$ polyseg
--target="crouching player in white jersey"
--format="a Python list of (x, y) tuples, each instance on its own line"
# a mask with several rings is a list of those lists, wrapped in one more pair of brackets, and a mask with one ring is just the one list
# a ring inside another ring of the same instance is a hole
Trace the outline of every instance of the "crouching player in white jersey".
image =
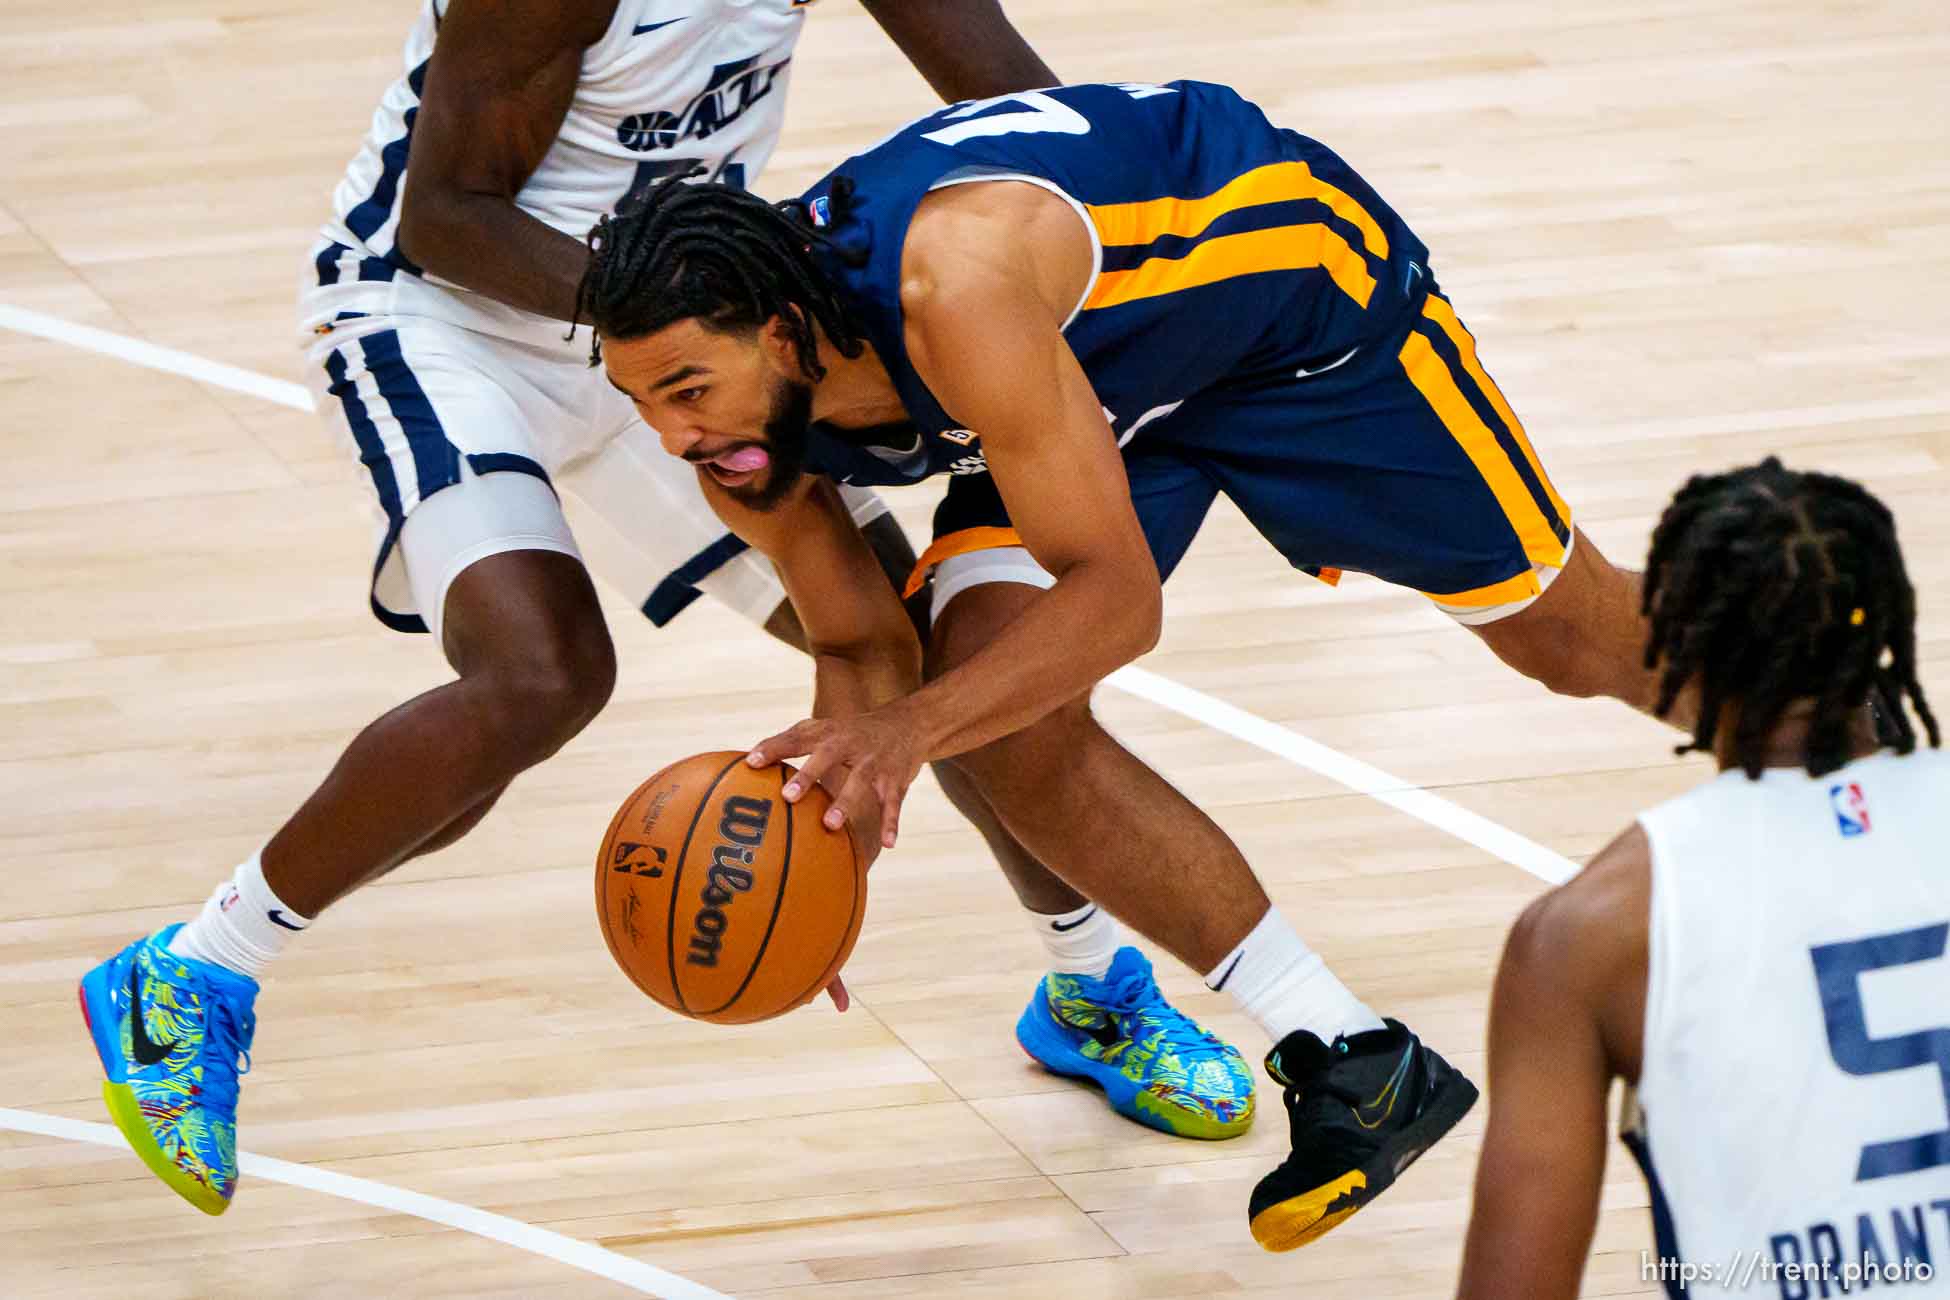
[[(781, 125), (791, 56), (808, 11), (805, 0), (426, 0), (407, 44), (404, 76), (387, 91), (308, 260), (300, 310), (309, 374), (326, 417), (365, 466), (382, 522), (372, 580), (372, 612), (394, 630), (430, 632), (458, 679), (405, 703), (359, 733), (321, 786), (259, 852), (220, 883), (199, 917), (135, 942), (85, 977), (81, 995), (114, 1118), (139, 1155), (172, 1188), (208, 1214), (226, 1209), (237, 1179), (235, 1118), (240, 1060), (251, 1046), (256, 977), (287, 942), (341, 896), (407, 861), (465, 836), (518, 774), (557, 751), (603, 707), (614, 681), (613, 651), (581, 549), (660, 625), (706, 590), (788, 640), (800, 639), (774, 570), (728, 534), (703, 501), (692, 470), (670, 456), (569, 335), (591, 226), (651, 179), (696, 171), (743, 185), (771, 154)], [(1115, 923), (1025, 855), (960, 785), (950, 791), (989, 837), (1052, 954), (1053, 973), (1036, 997), (1068, 995), (1079, 1038), (1100, 1044), (1113, 1011), (1124, 1016), (1118, 1037), (1158, 1040), (1212, 1059), (1192, 1074), (1227, 1086), (1168, 1090), (1145, 1115), (1179, 1116), (1188, 1129), (1223, 1111), (1204, 1137), (1242, 1132), (1251, 1115), (1251, 1079), (1233, 1050), (1195, 1032), (1158, 994), (1141, 954), (1120, 947)], [(1056, 79), (990, 0), (862, 0), (932, 85), (950, 101), (1049, 85)], [(869, 491), (849, 502), (903, 578), (914, 556)], [(591, 507), (573, 537), (555, 493), (559, 488)]]
[(1720, 777), (1643, 815), (1571, 882), (1536, 901), (1514, 927), (1497, 978), (1490, 1032), (1490, 1112), (1459, 1294), (1472, 1300), (1577, 1296), (1598, 1210), (1610, 1080), (1631, 1084), (1621, 1128), (1649, 1180), (1658, 1250), (1641, 1271), (1674, 1296), (1810, 1300), (1870, 1289), (1896, 1297), (1950, 1296), (1950, 755), (1917, 750), (1912, 708), (1935, 748), (1939, 732), (1915, 675), (1915, 605), (1889, 511), (1854, 482), (1788, 469), (1774, 461), (1689, 482), (1664, 514), (1654, 537), (1643, 590), (1652, 621), (1647, 661), (1662, 671), (1661, 711), (1692, 690), (1702, 705), (1692, 747), (1716, 755)]

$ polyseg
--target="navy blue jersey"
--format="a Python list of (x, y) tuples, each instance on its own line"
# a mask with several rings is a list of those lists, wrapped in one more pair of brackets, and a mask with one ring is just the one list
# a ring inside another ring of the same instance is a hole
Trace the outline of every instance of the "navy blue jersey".
[[(1011, 178), (1042, 185), (1071, 201), (1097, 246), (1097, 273), (1063, 332), (1123, 443), (1178, 403), (1228, 385), (1245, 386), (1331, 367), (1388, 327), (1426, 290), (1426, 248), (1348, 165), (1318, 142), (1271, 125), (1258, 108), (1224, 86), (1188, 81), (1163, 85), (1077, 85), (955, 105), (917, 121), (819, 181), (802, 198), (837, 246), (822, 261), (891, 375), (919, 437), (902, 447), (866, 446), (819, 425), (814, 428), (809, 467), (849, 483), (894, 485), (945, 472), (983, 472), (978, 436), (938, 403), (907, 359), (899, 295), (902, 247), (914, 211), (928, 192), (948, 185)], [(833, 184), (849, 177), (853, 193), (835, 202)]]

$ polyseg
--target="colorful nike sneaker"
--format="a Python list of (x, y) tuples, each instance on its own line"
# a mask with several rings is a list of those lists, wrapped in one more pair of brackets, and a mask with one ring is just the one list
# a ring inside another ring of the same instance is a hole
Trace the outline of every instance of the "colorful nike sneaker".
[(1250, 1127), (1254, 1113), (1254, 1082), (1241, 1054), (1168, 1004), (1153, 977), (1151, 964), (1135, 947), (1121, 947), (1104, 979), (1055, 972), (1044, 977), (1017, 1025), (1017, 1040), (1032, 1058), (1053, 1072), (1096, 1082), (1116, 1111), (1140, 1123), (1174, 1135), (1204, 1139), (1237, 1137)]
[(228, 1208), (237, 1178), (235, 1119), (240, 1073), (248, 1069), (258, 983), (224, 968), (166, 951), (180, 925), (173, 925), (131, 945), (84, 976), (79, 987), (81, 1008), (106, 1074), (103, 1095), (112, 1118), (137, 1155), (167, 1185), (206, 1214), (219, 1215)]
[(1266, 1058), (1268, 1073), (1284, 1087), (1293, 1154), (1258, 1182), (1248, 1206), (1253, 1237), (1268, 1251), (1287, 1251), (1309, 1243), (1331, 1230), (1391, 1185), (1401, 1172), (1461, 1119), (1479, 1097), (1475, 1085), (1392, 1018), (1381, 1029), (1336, 1038), (1331, 1046), (1312, 1033), (1298, 1030), (1284, 1038)]

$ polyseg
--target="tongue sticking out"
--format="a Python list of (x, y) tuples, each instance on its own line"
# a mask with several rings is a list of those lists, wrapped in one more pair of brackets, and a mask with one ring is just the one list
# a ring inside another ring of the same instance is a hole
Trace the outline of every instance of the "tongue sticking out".
[(760, 447), (748, 445), (739, 448), (727, 454), (714, 458), (714, 463), (726, 470), (733, 472), (744, 472), (762, 469), (770, 463), (769, 454)]

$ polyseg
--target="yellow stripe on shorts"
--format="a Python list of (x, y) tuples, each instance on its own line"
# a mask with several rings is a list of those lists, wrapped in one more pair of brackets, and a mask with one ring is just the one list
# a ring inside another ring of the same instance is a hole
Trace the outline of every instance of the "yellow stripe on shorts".
[(1442, 329), (1455, 346), (1470, 376), (1485, 395), (1523, 452), (1536, 479), (1542, 486), (1559, 520), (1569, 527), (1571, 523), (1571, 513), (1552, 483), (1515, 413), (1478, 360), (1474, 338), (1458, 318), (1451, 303), (1431, 293), (1423, 312)]
[[(1398, 356), (1408, 377), (1464, 451), (1494, 495), (1533, 565), (1563, 567), (1567, 551), (1494, 433), (1480, 419), (1459, 386), (1455, 376), (1424, 335), (1411, 331)], [(1463, 603), (1461, 595), (1452, 602), (1450, 597), (1439, 597), (1446, 603)]]
[(1527, 570), (1504, 581), (1484, 587), (1456, 593), (1421, 593), (1438, 605), (1458, 609), (1488, 608), (1511, 603), (1539, 595), (1542, 590), (1541, 580), (1534, 570)]

